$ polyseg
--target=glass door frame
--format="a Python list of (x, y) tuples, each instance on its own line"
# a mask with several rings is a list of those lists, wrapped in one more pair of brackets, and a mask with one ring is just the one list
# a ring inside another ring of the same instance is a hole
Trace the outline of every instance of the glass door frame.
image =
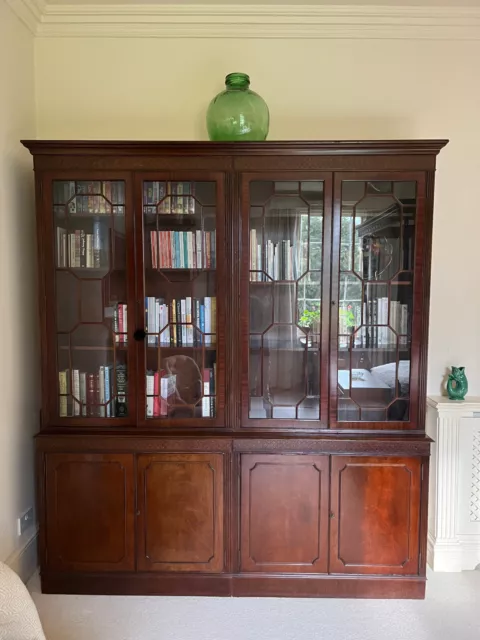
[[(334, 183), (332, 241), (332, 266), (330, 335), (330, 429), (342, 431), (347, 430), (365, 431), (372, 430), (385, 430), (397, 432), (403, 430), (423, 429), (422, 425), (418, 425), (418, 413), (420, 398), (420, 359), (424, 328), (429, 326), (425, 319), (426, 314), (428, 322), (428, 305), (423, 304), (426, 294), (425, 289), (429, 281), (429, 274), (425, 270), (427, 219), (426, 194), (427, 172), (373, 171), (358, 171), (356, 172), (334, 172)], [(417, 185), (416, 198), (415, 239), (413, 277), (413, 308), (411, 334), (410, 383), (409, 392), (409, 421), (391, 421), (365, 422), (357, 421), (345, 422), (337, 420), (338, 395), (338, 341), (340, 262), (340, 241), (342, 194), (342, 185), (343, 181), (383, 181), (396, 182), (415, 181)]]
[(265, 181), (277, 182), (284, 181), (293, 182), (312, 181), (323, 182), (323, 234), (322, 257), (321, 297), (322, 307), (327, 311), (331, 306), (330, 295), (332, 236), (332, 203), (333, 173), (328, 171), (278, 171), (273, 170), (254, 173), (242, 173), (240, 185), (241, 236), (240, 251), (240, 293), (241, 305), (240, 328), (241, 360), (240, 423), (241, 429), (260, 429), (280, 431), (303, 431), (324, 430), (328, 428), (329, 376), (329, 325), (330, 319), (328, 311), (321, 315), (320, 342), (320, 420), (265, 418), (249, 418), (250, 395), (249, 390), (249, 365), (250, 343), (249, 337), (250, 283), (250, 182)]
[[(45, 413), (42, 417), (42, 423), (46, 423), (54, 427), (62, 427), (66, 426), (99, 428), (114, 427), (123, 429), (135, 426), (137, 394), (136, 389), (136, 351), (133, 338), (133, 330), (135, 315), (135, 264), (133, 186), (132, 173), (115, 171), (70, 170), (65, 172), (49, 171), (41, 174), (39, 181), (42, 196), (41, 201), (44, 212), (44, 236), (39, 235), (39, 259), (42, 263), (44, 280), (44, 300), (40, 300), (41, 309), (43, 307), (46, 326), (42, 330), (42, 335), (46, 335), (46, 344), (42, 354), (42, 364), (43, 396), (46, 400)], [(110, 417), (62, 417), (58, 416), (59, 394), (59, 387), (57, 343), (56, 310), (58, 302), (56, 294), (56, 243), (53, 187), (54, 181), (123, 181), (125, 185), (125, 241), (126, 253), (125, 276), (127, 308), (128, 345), (127, 349), (128, 377), (128, 418)]]
[(225, 427), (225, 414), (226, 394), (225, 390), (226, 362), (226, 333), (227, 329), (225, 320), (228, 270), (227, 263), (226, 234), (225, 230), (226, 216), (225, 173), (216, 171), (209, 171), (180, 169), (173, 171), (148, 171), (135, 173), (135, 240), (136, 282), (135, 329), (145, 330), (145, 272), (144, 255), (146, 238), (144, 232), (143, 181), (178, 182), (216, 182), (216, 287), (217, 309), (216, 333), (217, 340), (215, 404), (216, 410), (215, 417), (168, 419), (145, 418), (146, 401), (145, 379), (147, 368), (145, 349), (145, 339), (139, 341), (135, 344), (137, 368), (137, 425), (142, 428), (169, 429), (194, 428), (198, 430)]

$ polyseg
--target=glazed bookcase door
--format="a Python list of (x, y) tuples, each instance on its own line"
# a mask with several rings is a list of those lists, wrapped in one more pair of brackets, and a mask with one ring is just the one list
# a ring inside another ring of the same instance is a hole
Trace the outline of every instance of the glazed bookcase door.
[(50, 369), (50, 380), (56, 382), (48, 392), (51, 423), (96, 426), (106, 424), (126, 425), (134, 420), (135, 412), (133, 350), (130, 328), (133, 320), (134, 248), (130, 182), (128, 174), (95, 174), (65, 176), (47, 175), (43, 182), (47, 222), (44, 254), (46, 293), (46, 313), (49, 344), (47, 365)]
[(138, 422), (148, 426), (185, 427), (224, 426), (224, 330), (225, 280), (224, 193), (223, 174), (209, 173), (154, 173), (137, 177), (137, 258), (137, 289), (139, 296), (137, 301), (138, 355), (140, 383)]
[(341, 428), (396, 429), (416, 428), (419, 387), (419, 364), (422, 327), (419, 321), (425, 311), (423, 305), (425, 245), (425, 188), (424, 173), (367, 175), (360, 174), (336, 174), (333, 233), (333, 265), (331, 331), (331, 426)]
[(331, 215), (331, 174), (270, 174), (244, 174), (242, 184), (242, 307), (241, 314), (242, 356), (242, 427), (293, 429), (326, 428), (328, 400), (328, 340)]

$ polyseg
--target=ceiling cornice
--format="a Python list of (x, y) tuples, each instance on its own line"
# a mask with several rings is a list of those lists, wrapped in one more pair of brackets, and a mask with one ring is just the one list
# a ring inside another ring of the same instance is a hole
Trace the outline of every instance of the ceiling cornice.
[(280, 5), (144, 5), (49, 5), (43, 0), (6, 0), (38, 37), (142, 37), (185, 38), (318, 38), (461, 40), (480, 40), (480, 8), (460, 7), (411, 7)]

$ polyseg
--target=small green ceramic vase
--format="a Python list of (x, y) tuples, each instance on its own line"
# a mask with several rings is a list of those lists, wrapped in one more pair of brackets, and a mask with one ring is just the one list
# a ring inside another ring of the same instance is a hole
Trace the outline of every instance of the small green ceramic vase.
[(231, 73), (225, 78), (226, 89), (215, 97), (208, 107), (206, 119), (209, 138), (213, 141), (262, 141), (267, 138), (269, 127), (269, 110), (263, 98), (249, 88), (250, 84), (249, 75), (242, 73)]
[(447, 389), (448, 397), (452, 400), (464, 400), (468, 390), (468, 382), (465, 373), (465, 367), (458, 367), (452, 366), (452, 373), (448, 376)]

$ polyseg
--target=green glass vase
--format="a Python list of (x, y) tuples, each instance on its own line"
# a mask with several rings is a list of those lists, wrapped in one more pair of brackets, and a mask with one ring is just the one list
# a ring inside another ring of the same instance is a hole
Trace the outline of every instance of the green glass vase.
[(242, 73), (231, 73), (225, 79), (226, 89), (215, 97), (208, 107), (206, 120), (209, 138), (213, 141), (262, 141), (267, 138), (269, 127), (269, 111), (266, 103), (260, 96), (249, 88), (250, 84), (249, 75)]

